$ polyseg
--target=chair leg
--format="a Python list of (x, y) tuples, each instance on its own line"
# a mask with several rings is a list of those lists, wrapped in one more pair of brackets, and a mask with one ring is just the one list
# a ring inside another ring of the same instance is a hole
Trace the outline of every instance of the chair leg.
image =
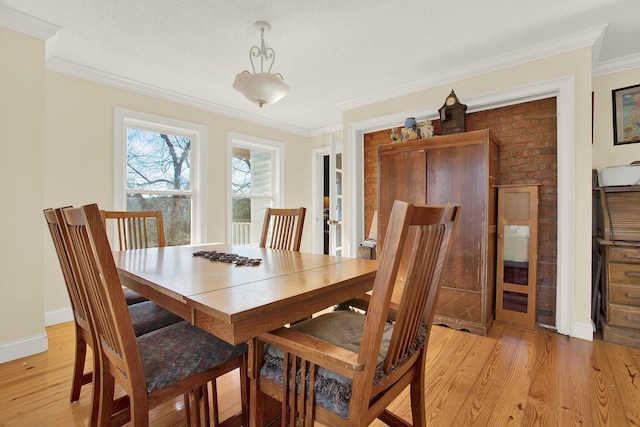
[(239, 369), (240, 380), (241, 398), (241, 402), (242, 418), (243, 426), (249, 426), (249, 410), (250, 398), (249, 394), (251, 383), (247, 370), (247, 355), (245, 354), (242, 362)]
[[(217, 379), (214, 378), (211, 382), (212, 409), (213, 424), (210, 424), (216, 427), (219, 425), (220, 421), (219, 412), (217, 386)], [(208, 404), (208, 399), (207, 402)]]
[(76, 402), (79, 398), (82, 385), (86, 384), (85, 380), (89, 380), (89, 377), (84, 377), (84, 366), (85, 366), (87, 343), (82, 337), (82, 332), (76, 323), (76, 329), (75, 333), (76, 337), (75, 350), (75, 358), (72, 383), (71, 394), (70, 398), (71, 402)]
[[(94, 388), (99, 394), (99, 407), (98, 426), (107, 426), (111, 425), (113, 410), (113, 402), (115, 391), (115, 381), (111, 374), (101, 366), (99, 375), (93, 377), (99, 377), (97, 382), (94, 384)], [(133, 413), (130, 413), (130, 417), (133, 418)]]
[(197, 387), (194, 391), (194, 407), (195, 411), (196, 425), (199, 427), (202, 425), (201, 422), (200, 404), (202, 399), (202, 389), (201, 387)]
[[(209, 405), (209, 399), (208, 384), (203, 385), (199, 388), (202, 390), (202, 398), (204, 417), (205, 426), (211, 426), (211, 417)], [(216, 427), (217, 419), (212, 426)], [(215, 384), (215, 378), (212, 383)]]
[(184, 405), (186, 424), (186, 426), (189, 427), (191, 426), (191, 412), (190, 401), (190, 397), (189, 393), (187, 393), (183, 395)]
[(101, 387), (102, 382), (101, 380), (100, 355), (93, 352), (93, 374), (91, 392), (91, 411), (89, 417), (89, 427), (98, 427), (100, 415), (101, 414), (100, 409)]
[(425, 371), (426, 348), (423, 348), (420, 360), (416, 361), (416, 365), (419, 367), (419, 371), (417, 372), (410, 385), (410, 397), (412, 412), (413, 427), (426, 427), (426, 404), (425, 381), (426, 372)]
[(143, 398), (137, 399), (133, 396), (129, 396), (130, 398), (130, 402), (131, 424), (135, 427), (149, 427), (149, 408), (147, 402), (147, 398), (146, 393)]

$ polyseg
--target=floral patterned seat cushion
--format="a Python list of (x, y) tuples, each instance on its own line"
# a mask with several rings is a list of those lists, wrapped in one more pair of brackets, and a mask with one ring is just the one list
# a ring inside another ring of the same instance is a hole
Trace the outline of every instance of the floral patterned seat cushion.
[(137, 337), (167, 326), (183, 321), (181, 317), (169, 311), (150, 301), (144, 301), (127, 307), (129, 311), (133, 325), (135, 334)]
[(148, 393), (164, 388), (174, 383), (187, 378), (194, 374), (200, 373), (226, 362), (247, 352), (247, 345), (244, 343), (234, 346), (186, 322), (182, 321), (141, 336), (137, 338), (139, 349), (141, 356)]
[(146, 298), (134, 291), (128, 288), (123, 288), (123, 291), (127, 305), (129, 305), (136, 304), (141, 302), (148, 301)]

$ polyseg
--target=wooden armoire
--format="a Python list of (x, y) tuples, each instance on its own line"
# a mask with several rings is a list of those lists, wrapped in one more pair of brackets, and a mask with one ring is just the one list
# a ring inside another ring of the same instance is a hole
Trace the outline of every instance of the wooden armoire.
[[(497, 191), (499, 164), (499, 140), (487, 129), (405, 142), (381, 145), (378, 151), (378, 245), (382, 247), (393, 201), (397, 199), (413, 203), (432, 205), (454, 203), (461, 206), (460, 216), (453, 233), (447, 261), (443, 273), (434, 323), (483, 335), (487, 333), (493, 319), (495, 303), (496, 228), (497, 218)], [(404, 275), (401, 270), (399, 282), (396, 287), (396, 295), (401, 288)]]

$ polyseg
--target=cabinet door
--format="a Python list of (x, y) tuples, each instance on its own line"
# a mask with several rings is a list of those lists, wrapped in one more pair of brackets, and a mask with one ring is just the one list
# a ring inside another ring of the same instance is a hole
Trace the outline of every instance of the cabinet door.
[(460, 215), (452, 236), (446, 265), (442, 274), (442, 286), (473, 291), (483, 291), (485, 280), (481, 275), (485, 270), (487, 251), (486, 243), (487, 187), (487, 175), (483, 144), (469, 144), (448, 147), (429, 149), (427, 156), (427, 204), (437, 204), (454, 203), (461, 206)]
[(392, 206), (396, 199), (414, 204), (426, 204), (425, 194), (426, 182), (425, 172), (426, 166), (426, 150), (413, 150), (411, 151), (386, 152), (380, 156), (378, 168), (378, 191), (379, 197), (378, 204), (379, 208), (378, 217), (378, 244), (382, 247)]

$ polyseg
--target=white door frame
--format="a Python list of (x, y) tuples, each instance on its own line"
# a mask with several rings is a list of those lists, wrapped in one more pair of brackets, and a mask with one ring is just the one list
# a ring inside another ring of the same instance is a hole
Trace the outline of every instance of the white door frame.
[(312, 208), (309, 216), (312, 222), (312, 252), (321, 254), (324, 253), (324, 203), (323, 199), (324, 193), (324, 157), (331, 155), (331, 147), (327, 147), (317, 148), (312, 150)]

